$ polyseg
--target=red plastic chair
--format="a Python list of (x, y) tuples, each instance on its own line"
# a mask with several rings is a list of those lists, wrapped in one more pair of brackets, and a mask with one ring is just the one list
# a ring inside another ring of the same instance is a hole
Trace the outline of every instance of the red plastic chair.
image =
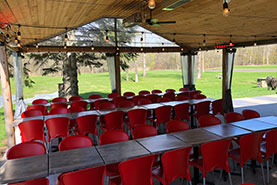
[(200, 94), (202, 92), (200, 90), (197, 90), (189, 92), (189, 97), (191, 98), (196, 94)]
[(28, 110), (24, 111), (21, 115), (21, 118), (34, 117), (39, 116), (43, 116), (42, 112), (40, 110), (34, 109), (30, 109), (32, 110)]
[(171, 111), (172, 107), (170, 106), (161, 106), (154, 110), (155, 111), (156, 119), (156, 120), (154, 121), (156, 126), (157, 128), (160, 124), (169, 122), (171, 119)]
[(183, 121), (177, 120), (171, 120), (171, 122), (170, 120), (166, 126), (166, 132), (169, 133), (177, 132), (187, 130), (189, 129), (189, 127), (188, 123)]
[(192, 147), (185, 147), (187, 148), (183, 148), (170, 151), (164, 153), (161, 158), (162, 163), (162, 167), (156, 168), (158, 169), (153, 170), (153, 176), (159, 180), (163, 185), (168, 185), (177, 178), (184, 178), (188, 180), (190, 184), (191, 185), (191, 177), (189, 167), (189, 158)]
[(175, 96), (175, 100), (177, 101), (180, 101), (189, 100), (189, 97), (186, 95), (182, 93), (183, 94), (178, 94), (176, 98)]
[(126, 100), (124, 101), (123, 101), (118, 104), (118, 108), (130, 108), (135, 106), (135, 105), (132, 101)]
[(277, 153), (277, 129), (269, 131), (266, 133), (265, 142), (266, 143), (262, 143), (261, 147), (261, 151), (263, 155), (264, 155), (267, 162), (267, 182), (269, 185), (269, 160), (271, 156)]
[(145, 97), (148, 99), (153, 103), (158, 103), (158, 100), (159, 96), (155, 94), (150, 94)]
[(69, 105), (63, 102), (59, 102), (61, 103), (57, 103), (51, 104), (50, 108), (52, 109), (57, 108), (67, 108), (68, 106)]
[(163, 97), (165, 98), (169, 98), (172, 102), (173, 101), (175, 100), (175, 96), (174, 92), (169, 92), (165, 93)]
[(179, 91), (185, 91), (183, 92), (187, 91), (191, 91), (190, 90), (189, 88), (180, 88)]
[(245, 120), (244, 116), (242, 114), (235, 112), (228, 112), (230, 113), (226, 113), (224, 116), (225, 120), (226, 123), (230, 123), (240, 121)]
[(100, 103), (97, 107), (96, 105), (96, 109), (101, 110), (109, 110), (116, 109), (116, 108), (115, 104), (114, 104), (110, 102), (103, 102), (105, 103)]
[(147, 156), (141, 157), (133, 159), (128, 160), (120, 163), (119, 165), (119, 169), (121, 178), (122, 184), (127, 185), (155, 185), (153, 184), (152, 173), (152, 167), (154, 162), (155, 156), (156, 155), (149, 155)]
[(140, 95), (137, 96), (135, 96), (132, 98), (132, 102), (133, 101), (135, 105), (138, 105), (139, 98), (140, 99), (146, 98), (144, 96)]
[(37, 99), (33, 101), (32, 104), (47, 104), (48, 102), (48, 100), (44, 99)]
[(56, 138), (61, 137), (65, 137), (69, 136), (69, 126), (70, 122), (69, 118), (65, 117), (57, 117), (55, 118), (51, 118), (46, 120), (47, 130), (48, 128), (48, 141), (52, 141), (50, 140)]
[(150, 101), (152, 100), (150, 100), (146, 98), (142, 98), (138, 100), (138, 104), (136, 105), (145, 105), (153, 103)]
[(22, 142), (37, 140), (45, 141), (44, 134), (44, 121), (42, 120), (28, 120), (30, 121), (25, 121), (21, 122), (18, 126), (20, 130), (21, 134), (21, 138)]
[(81, 100), (79, 101), (75, 101), (71, 103), (71, 107), (76, 107), (74, 106), (83, 107), (85, 111), (86, 109), (87, 111), (88, 102)]
[(158, 101), (157, 99), (158, 103), (163, 102), (170, 102), (172, 100), (170, 98), (166, 97), (160, 97), (159, 99), (158, 97)]
[(228, 159), (228, 151), (231, 144), (231, 140), (220, 140), (216, 141), (210, 142), (204, 144), (200, 147), (202, 158), (195, 159), (190, 162), (190, 164), (196, 167), (202, 172), (203, 180), (203, 184), (205, 184), (205, 178), (207, 174), (215, 169), (223, 169), (228, 173), (229, 177), (230, 184), (232, 185), (232, 182), (230, 173), (230, 169)]
[(101, 166), (99, 167), (89, 168), (71, 172), (64, 173), (59, 176), (57, 184), (60, 185), (103, 185), (104, 182), (105, 166)]
[(196, 94), (192, 96), (191, 99), (203, 99), (207, 98), (205, 95), (201, 94)]
[(84, 99), (80, 96), (73, 96), (69, 98), (69, 101), (79, 101)]
[(146, 90), (141, 90), (141, 92), (140, 90), (138, 94), (142, 96), (150, 94), (150, 91)]
[(262, 157), (260, 148), (262, 140), (262, 138), (264, 134), (264, 132), (258, 132), (250, 134), (241, 137), (240, 140), (240, 148), (238, 148), (234, 149), (229, 152), (229, 157), (231, 157), (231, 158), (239, 163), (240, 163), (241, 171), (242, 185), (244, 182), (243, 168), (245, 163), (250, 160), (257, 160), (261, 165), (261, 167), (264, 185), (265, 183), (266, 185), (265, 181), (263, 168), (262, 161)]
[(185, 120), (189, 121), (190, 119), (189, 109), (190, 105), (189, 103), (182, 103), (184, 104), (179, 104), (174, 106), (174, 110), (175, 120)]
[(129, 122), (128, 123), (129, 128), (131, 129), (139, 125), (145, 125), (146, 123), (147, 114), (147, 110), (143, 109), (134, 109), (127, 112)]
[(157, 89), (155, 89), (151, 91), (152, 94), (161, 93), (162, 93), (162, 91)]
[(127, 98), (123, 96), (119, 96), (121, 97), (116, 97), (113, 99), (113, 103), (117, 106), (115, 107), (118, 107), (120, 102), (128, 100), (127, 99)]
[(123, 128), (123, 124), (124, 112), (122, 111), (117, 111), (109, 113), (104, 116), (105, 122), (105, 128), (103, 129), (110, 130), (117, 129), (122, 130)]
[(260, 116), (260, 114), (256, 111), (248, 109), (246, 109), (242, 111), (242, 114), (246, 120), (248, 119), (259, 118)]
[(59, 145), (59, 151), (71, 150), (81, 148), (89, 147), (93, 146), (93, 142), (89, 137), (81, 135), (73, 135), (68, 137), (67, 136), (64, 140), (63, 139)]
[(7, 158), (8, 160), (13, 159), (28, 157), (32, 156), (45, 154), (46, 152), (45, 146), (42, 143), (34, 141), (28, 141), (26, 142), (25, 142), (15, 145), (8, 150), (7, 154)]
[(109, 95), (108, 93), (108, 98), (113, 98), (122, 96), (118, 93), (110, 93)]
[(109, 100), (105, 99), (99, 99), (101, 100), (96, 100), (93, 104), (93, 109), (94, 107), (97, 111), (99, 109), (99, 105), (106, 102), (109, 102)]
[(201, 128), (205, 127), (210, 126), (221, 124), (221, 120), (214, 116), (210, 115), (203, 115), (199, 117), (198, 120), (198, 126)]
[(175, 93), (175, 90), (173, 89), (166, 89), (165, 92), (168, 93)]
[(102, 96), (98, 94), (93, 94), (89, 96), (88, 99), (98, 99), (102, 98)]
[(53, 99), (52, 102), (56, 103), (63, 102), (67, 102), (67, 99), (63, 97), (57, 97)]
[(49, 111), (49, 115), (61, 114), (65, 114), (68, 113), (68, 109), (61, 107), (59, 108), (54, 108)]
[(135, 96), (135, 93), (133, 92), (126, 92), (122, 95), (125, 97), (131, 97)]
[(74, 113), (76, 113), (86, 111), (83, 107), (79, 106), (73, 106), (69, 108), (69, 112)]
[(221, 99), (219, 99), (212, 102), (212, 114), (214, 115), (219, 114), (224, 115), (224, 107), (223, 100)]
[(135, 127), (132, 131), (132, 138), (135, 139), (143, 138), (152, 136), (156, 136), (158, 134), (157, 130), (154, 126), (150, 125), (139, 125)]
[(198, 119), (200, 116), (205, 115), (209, 115), (210, 107), (210, 105), (211, 101), (202, 101), (204, 102), (200, 102), (196, 104), (195, 105), (195, 112), (197, 112), (193, 115)]
[(98, 135), (97, 132), (97, 127), (96, 127), (98, 116), (96, 115), (87, 115), (79, 117), (76, 120), (78, 131), (79, 134), (82, 135), (93, 134), (97, 136)]
[(47, 115), (48, 114), (47, 109), (48, 108), (43, 105), (37, 105), (39, 104), (35, 105), (37, 104), (33, 105), (29, 105), (27, 108), (27, 110), (34, 110), (32, 109), (40, 110), (41, 111), (43, 115)]
[(30, 180), (18, 183), (9, 183), (9, 185), (49, 185), (49, 180), (46, 178), (40, 178), (38, 179)]

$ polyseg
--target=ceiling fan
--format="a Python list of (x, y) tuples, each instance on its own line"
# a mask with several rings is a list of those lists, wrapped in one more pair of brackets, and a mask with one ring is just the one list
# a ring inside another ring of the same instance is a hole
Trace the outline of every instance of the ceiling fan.
[(152, 15), (152, 9), (150, 9), (150, 18), (145, 20), (146, 23), (152, 26), (152, 25), (158, 27), (162, 26), (160, 25), (163, 24), (174, 24), (177, 22), (175, 21), (158, 21), (158, 19), (153, 18)]

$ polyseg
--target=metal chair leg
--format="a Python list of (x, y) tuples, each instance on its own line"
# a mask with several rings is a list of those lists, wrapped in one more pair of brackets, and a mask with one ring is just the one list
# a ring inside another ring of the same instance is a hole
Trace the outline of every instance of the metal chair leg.
[(204, 177), (203, 178), (203, 185), (206, 185), (206, 181)]
[(232, 182), (231, 175), (232, 174), (228, 173), (230, 185), (232, 185)]
[(244, 184), (244, 180), (243, 167), (241, 169), (241, 176), (242, 184)]
[(267, 184), (269, 184), (269, 160), (267, 160)]
[(266, 185), (266, 183), (265, 179), (263, 165), (261, 161), (261, 167), (263, 180), (263, 184)]
[(191, 181), (187, 181), (189, 182), (189, 185), (192, 185), (192, 182)]

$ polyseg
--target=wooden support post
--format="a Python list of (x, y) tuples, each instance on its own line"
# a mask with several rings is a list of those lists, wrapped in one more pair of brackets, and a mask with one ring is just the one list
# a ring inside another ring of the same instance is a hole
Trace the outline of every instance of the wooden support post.
[(121, 94), (121, 80), (120, 65), (120, 54), (121, 53), (117, 52), (114, 57), (115, 57), (115, 73), (116, 77), (115, 75), (116, 81), (116, 92), (120, 94)]
[(189, 84), (189, 89), (192, 89), (192, 55), (190, 54), (188, 54), (188, 84), (189, 82), (188, 86)]
[(22, 60), (20, 54), (21, 53), (13, 52), (13, 56), (14, 70), (14, 74), (16, 94), (16, 102), (17, 102), (21, 99), (23, 98), (23, 73)]
[(222, 53), (222, 97), (224, 104), (225, 107), (226, 97), (226, 92), (227, 86), (226, 82), (227, 78), (227, 53), (228, 55), (227, 50), (226, 48), (223, 48)]
[(6, 55), (5, 45), (2, 41), (0, 44), (0, 76), (1, 80), (2, 92), (4, 108), (5, 123), (7, 138), (7, 143), (8, 147), (12, 147), (15, 143), (14, 133), (13, 122), (13, 110), (12, 105), (11, 90), (9, 76), (8, 67), (8, 63)]

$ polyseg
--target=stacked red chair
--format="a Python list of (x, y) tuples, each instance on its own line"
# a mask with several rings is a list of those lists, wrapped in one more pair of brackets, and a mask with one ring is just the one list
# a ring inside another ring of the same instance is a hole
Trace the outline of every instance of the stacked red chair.
[(168, 122), (166, 126), (166, 132), (169, 133), (177, 132), (187, 130), (189, 129), (189, 126), (187, 122), (179, 120), (172, 120)]

